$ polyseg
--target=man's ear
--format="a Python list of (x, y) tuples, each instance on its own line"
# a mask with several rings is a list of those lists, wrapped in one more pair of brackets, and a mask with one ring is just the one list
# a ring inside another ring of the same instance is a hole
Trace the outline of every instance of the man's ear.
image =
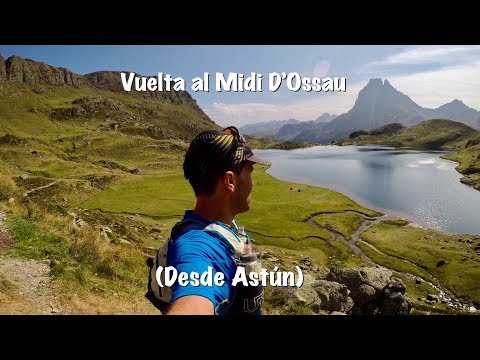
[(227, 190), (229, 192), (233, 192), (235, 189), (235, 177), (233, 172), (232, 171), (229, 171), (225, 172), (222, 178), (222, 184), (226, 191)]

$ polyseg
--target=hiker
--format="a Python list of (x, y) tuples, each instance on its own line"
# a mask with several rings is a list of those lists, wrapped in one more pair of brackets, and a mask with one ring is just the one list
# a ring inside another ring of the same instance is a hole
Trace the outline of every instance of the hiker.
[[(179, 272), (202, 274), (209, 271), (215, 273), (222, 272), (225, 280), (223, 286), (208, 286), (191, 282), (182, 287), (177, 280), (171, 287), (171, 301), (164, 314), (229, 314), (235, 303), (236, 288), (231, 284), (237, 268), (236, 257), (243, 249), (244, 243), (239, 242), (240, 235), (234, 219), (237, 214), (250, 210), (251, 191), (253, 186), (252, 173), (254, 164), (271, 165), (271, 161), (255, 156), (236, 127), (230, 126), (221, 131), (210, 129), (197, 135), (190, 145), (186, 153), (183, 166), (185, 178), (189, 180), (196, 197), (195, 209), (186, 211), (182, 222), (175, 227), (168, 245), (167, 265), (175, 268)], [(263, 300), (263, 287), (260, 299), (254, 298), (259, 308)]]

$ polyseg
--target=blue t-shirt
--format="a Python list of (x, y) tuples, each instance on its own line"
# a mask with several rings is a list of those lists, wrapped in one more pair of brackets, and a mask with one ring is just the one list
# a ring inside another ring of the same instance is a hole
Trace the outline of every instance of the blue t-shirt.
[[(211, 287), (200, 284), (196, 287), (190, 282), (185, 286), (180, 286), (177, 280), (172, 286), (172, 295), (171, 302), (183, 296), (190, 295), (197, 295), (202, 296), (210, 300), (214, 305), (215, 314), (223, 314), (233, 300), (234, 294), (234, 290), (231, 285), (233, 279), (236, 271), (236, 265), (233, 257), (235, 253), (233, 248), (223, 236), (215, 231), (205, 231), (202, 229), (212, 223), (208, 220), (203, 218), (195, 214), (190, 210), (185, 212), (183, 220), (193, 219), (199, 222), (191, 222), (185, 225), (181, 230), (179, 236), (170, 243), (167, 258), (167, 265), (175, 267), (178, 273), (185, 272), (190, 275), (193, 272), (200, 274), (206, 273), (211, 266), (213, 274), (220, 272), (224, 274), (224, 282), (222, 286), (216, 286), (214, 282)], [(222, 223), (218, 222), (215, 223), (234, 233), (229, 227)]]

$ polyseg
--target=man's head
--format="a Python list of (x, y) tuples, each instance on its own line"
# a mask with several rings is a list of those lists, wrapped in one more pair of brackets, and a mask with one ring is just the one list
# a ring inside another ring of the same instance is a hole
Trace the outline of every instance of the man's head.
[[(253, 163), (258, 163), (266, 165), (271, 165), (270, 161), (256, 156), (248, 146), (243, 136), (239, 134), (238, 129), (232, 126), (221, 131), (217, 130), (208, 130), (201, 133), (192, 141), (186, 154), (183, 166), (184, 174), (185, 178), (188, 179), (194, 190), (196, 196), (209, 196), (214, 194), (219, 188), (232, 193), (232, 199), (238, 200), (240, 213), (249, 209), (241, 205), (241, 198), (245, 198), (245, 201), (249, 202), (250, 193), (252, 188), (251, 173), (253, 169)], [(235, 189), (230, 190), (229, 186), (229, 182), (236, 184)]]

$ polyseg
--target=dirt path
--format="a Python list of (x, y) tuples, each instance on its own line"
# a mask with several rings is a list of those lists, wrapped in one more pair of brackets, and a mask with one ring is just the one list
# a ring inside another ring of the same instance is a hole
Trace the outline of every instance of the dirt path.
[[(9, 255), (0, 254), (0, 314), (65, 314), (50, 282), (50, 266), (45, 262), (30, 259), (16, 258)], [(4, 221), (6, 216), (4, 212), (0, 212), (0, 243), (3, 244), (1, 248), (5, 252), (9, 237)]]
[[(346, 211), (343, 213), (354, 213), (361, 216), (364, 220), (353, 234), (350, 240), (348, 240), (341, 234), (321, 226), (313, 220), (314, 217), (323, 214), (321, 213), (316, 213), (309, 216), (305, 221), (313, 226), (330, 232), (333, 234), (334, 238), (339, 240), (345, 244), (357, 255), (367, 262), (375, 266), (387, 267), (377, 263), (365, 254), (356, 244), (358, 242), (365, 244), (377, 252), (385, 256), (391, 256), (384, 253), (373, 245), (365, 241), (361, 238), (361, 234), (365, 231), (384, 220), (388, 219), (389, 215), (384, 215), (376, 217), (369, 217), (362, 213), (355, 211)], [(451, 292), (443, 286), (438, 278), (429, 273), (429, 274), (434, 280), (436, 284), (434, 284), (424, 277), (406, 272), (402, 272), (389, 268), (392, 272), (402, 274), (408, 277), (410, 280), (414, 281), (419, 277), (437, 291), (442, 299), (444, 299), (455, 307), (465, 310), (469, 309), (469, 304), (464, 304), (457, 300)], [(398, 257), (394, 257), (396, 258), (420, 269), (422, 268), (416, 263), (409, 260)], [(328, 215), (333, 213), (324, 213)]]
[(384, 215), (377, 217), (368, 217), (361, 212), (353, 211), (349, 211), (334, 213), (327, 213), (330, 214), (336, 214), (353, 213), (361, 216), (364, 220), (354, 233), (350, 241), (346, 239), (343, 235), (330, 229), (325, 228), (321, 226), (312, 219), (317, 216), (323, 213), (316, 213), (309, 216), (305, 221), (315, 227), (323, 229), (328, 231), (332, 233), (335, 239), (337, 239), (341, 241), (349, 247), (356, 255), (360, 257), (367, 262), (373, 265), (380, 265), (376, 263), (365, 254), (363, 252), (356, 244), (357, 241), (361, 240), (360, 234), (382, 221), (388, 218), (388, 215)]
[(60, 180), (56, 180), (48, 184), (32, 189), (31, 189), (27, 191), (26, 192), (27, 195), (39, 190), (52, 186), (58, 183), (64, 179), (58, 179)]

